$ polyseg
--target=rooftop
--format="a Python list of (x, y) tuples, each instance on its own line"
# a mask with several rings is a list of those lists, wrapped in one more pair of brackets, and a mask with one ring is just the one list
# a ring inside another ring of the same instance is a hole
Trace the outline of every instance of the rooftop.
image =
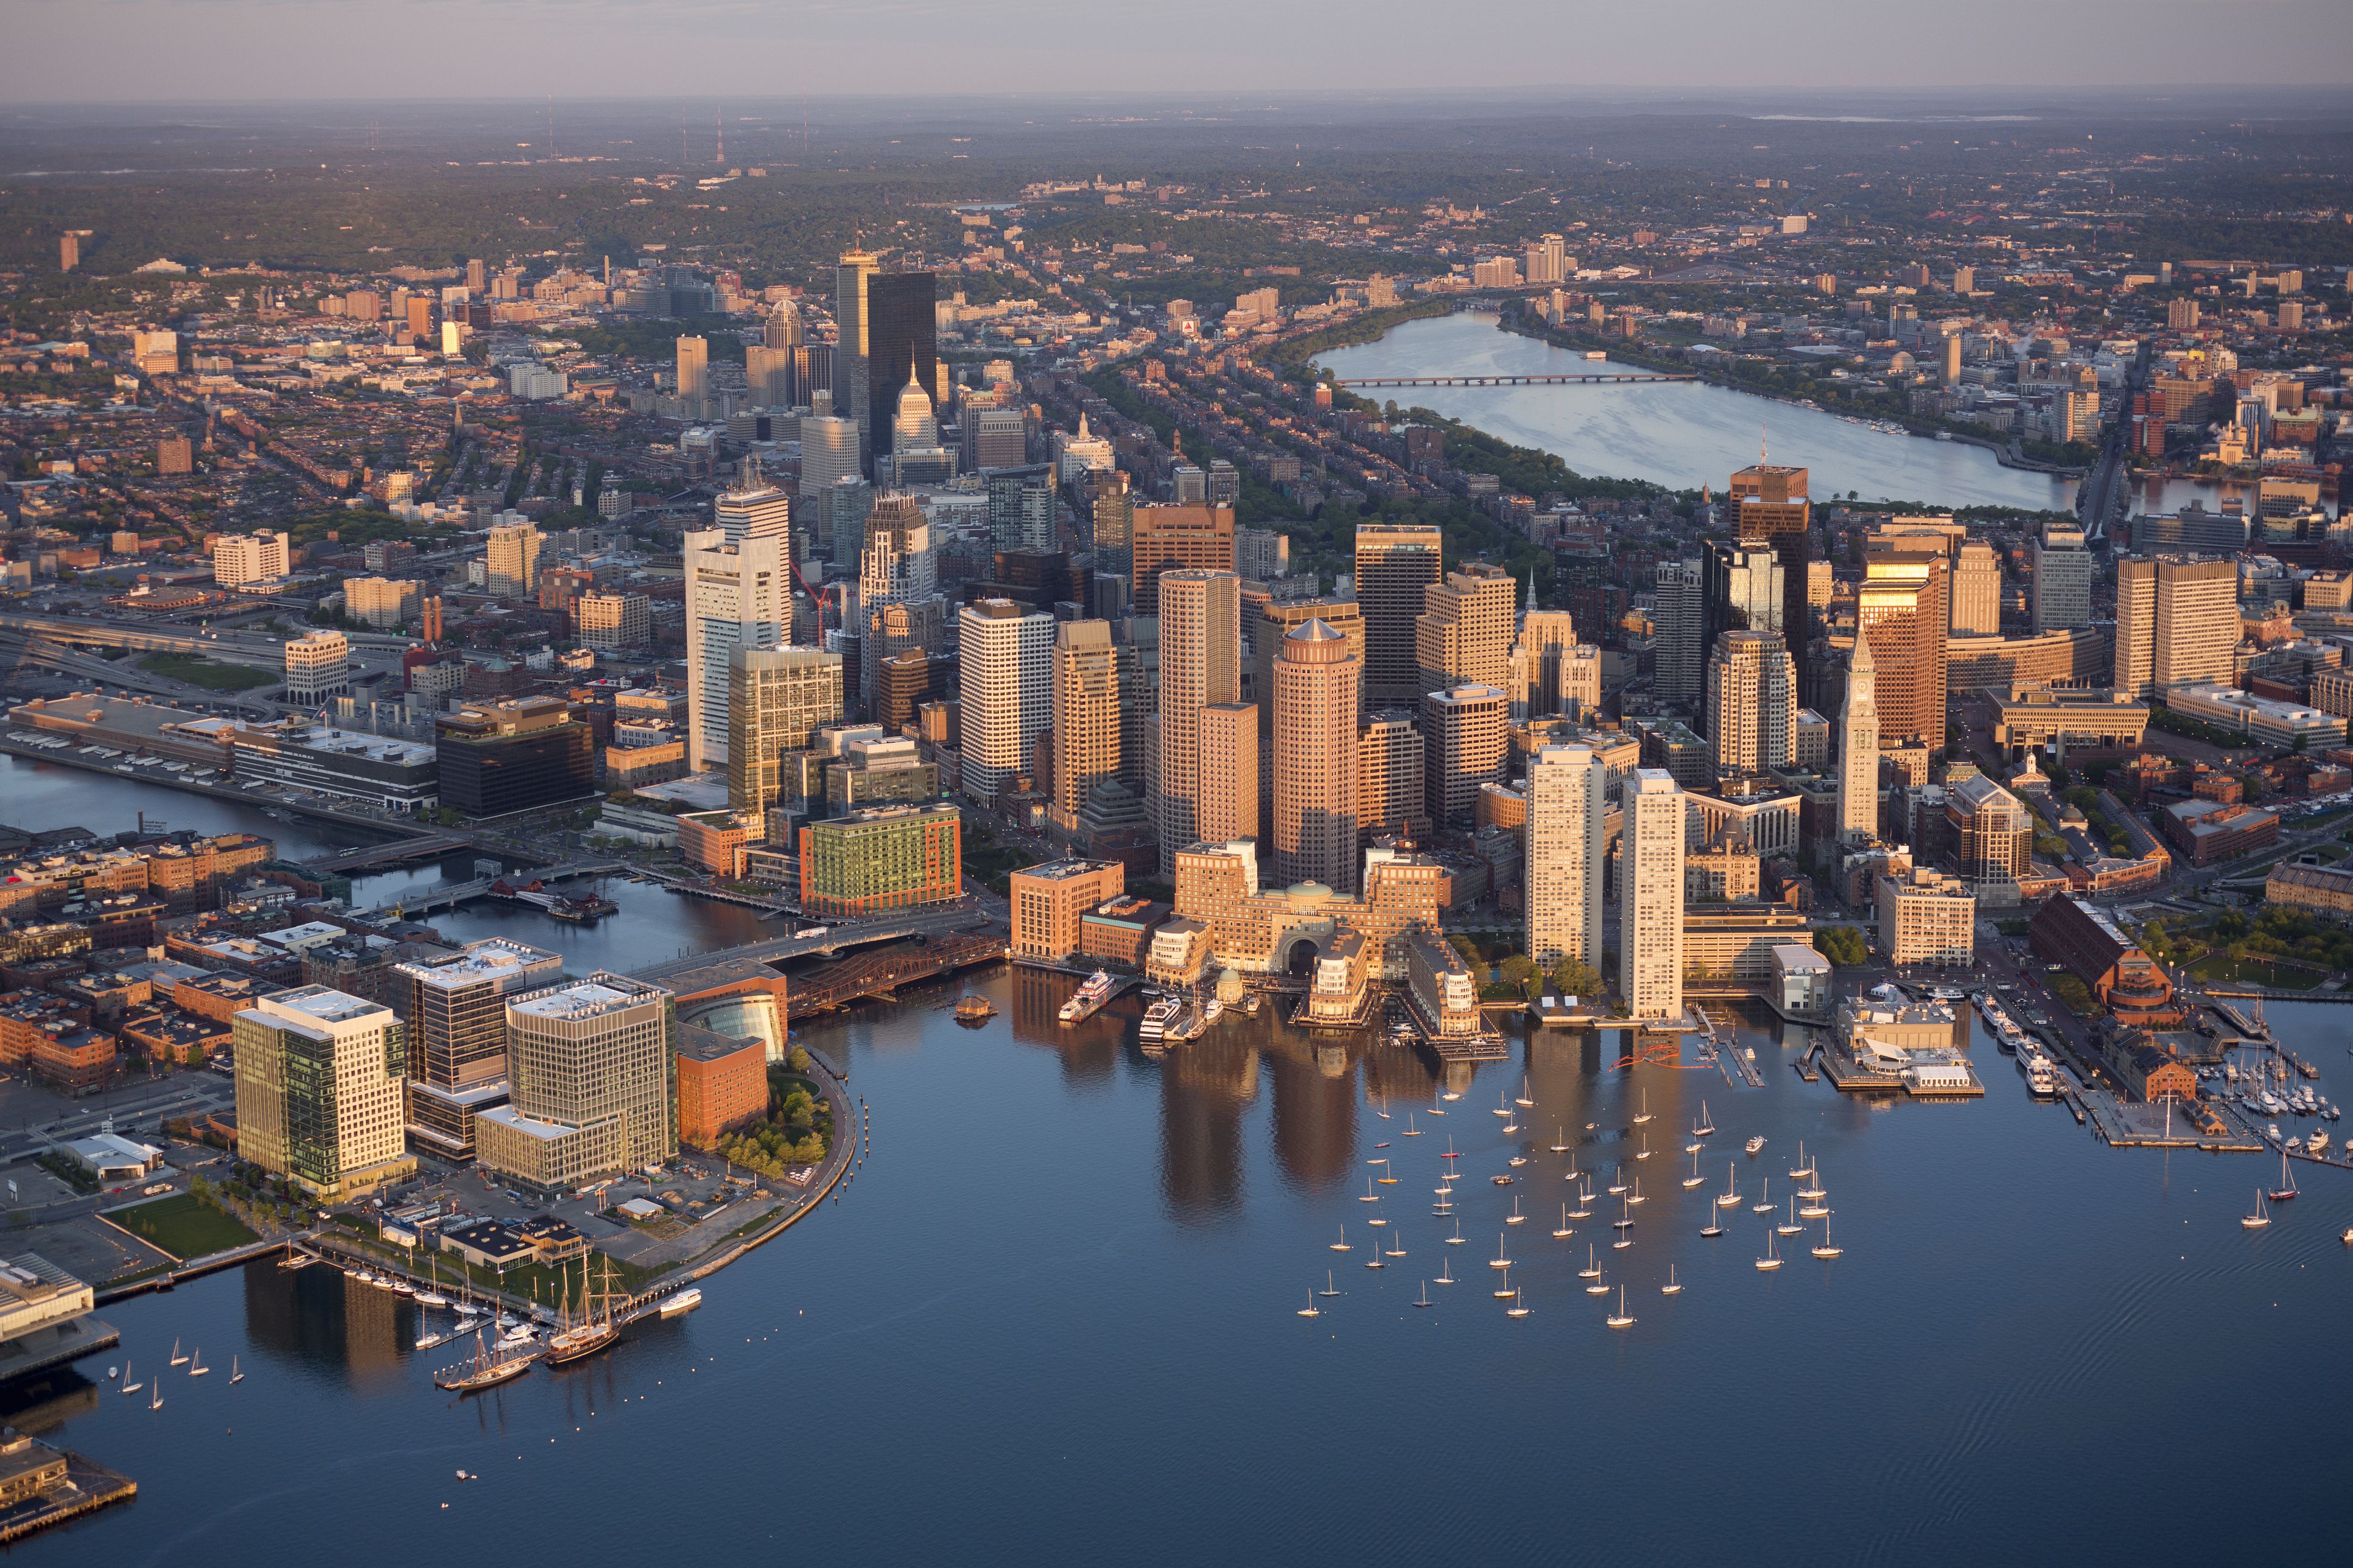
[(510, 1003), (511, 1011), (531, 1016), (556, 1019), (582, 1019), (615, 1011), (670, 994), (664, 988), (600, 970), (586, 979), (529, 994)]

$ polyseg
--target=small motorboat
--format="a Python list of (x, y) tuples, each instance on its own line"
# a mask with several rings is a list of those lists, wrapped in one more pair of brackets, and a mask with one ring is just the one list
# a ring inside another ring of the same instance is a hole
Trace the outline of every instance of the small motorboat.
[(1752, 1136), (1745, 1145), (1746, 1152), (1752, 1156), (1757, 1154), (1765, 1145), (1766, 1140), (1762, 1134)]

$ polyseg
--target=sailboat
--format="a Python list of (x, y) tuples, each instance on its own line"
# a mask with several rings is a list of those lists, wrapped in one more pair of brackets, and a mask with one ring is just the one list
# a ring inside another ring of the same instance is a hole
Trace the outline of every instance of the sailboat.
[(159, 1379), (151, 1390), (151, 1411), (159, 1409), (164, 1401), (161, 1392), (161, 1384)]
[(1535, 1103), (1531, 1095), (1528, 1079), (1524, 1075), (1522, 1096), (1515, 1099), (1515, 1103), (1522, 1107), (1533, 1107)]
[(1488, 1261), (1491, 1268), (1501, 1269), (1508, 1268), (1511, 1261), (1504, 1254), (1504, 1237), (1499, 1232), (1499, 1247), (1497, 1258)]
[(1639, 1176), (1634, 1183), (1631, 1193), (1627, 1196), (1625, 1201), (1630, 1205), (1638, 1205), (1647, 1201), (1646, 1197), (1640, 1190)]
[(2256, 1229), (2267, 1226), (2272, 1223), (2265, 1202), (2263, 1191), (2259, 1187), (2255, 1211), (2241, 1219), (2242, 1226), (2246, 1228)]
[(1555, 1238), (1567, 1238), (1574, 1233), (1568, 1224), (1567, 1207), (1564, 1202), (1561, 1212), (1561, 1220), (1559, 1226), (1553, 1233)]
[(1593, 1200), (1593, 1194), (1588, 1182), (1581, 1185), (1577, 1200), (1578, 1207), (1568, 1211), (1570, 1218), (1582, 1219), (1590, 1216), (1589, 1205)]
[(1495, 1298), (1507, 1300), (1516, 1295), (1516, 1288), (1511, 1284), (1507, 1268), (1502, 1276), (1498, 1287), (1491, 1292)]
[(2292, 1200), (2298, 1194), (2286, 1152), (2282, 1149), (2282, 1184), (2270, 1192), (2269, 1196), (2273, 1202)]
[(1499, 1105), (1492, 1110), (1493, 1114), (1508, 1121), (1512, 1116), (1513, 1112), (1505, 1101), (1504, 1098), (1499, 1091)]
[(1437, 1094), (1434, 1089), (1433, 1095), (1433, 1103), (1430, 1109), (1433, 1116), (1443, 1116), (1447, 1113), (1439, 1103)]
[(1620, 1289), (1620, 1300), (1618, 1311), (1606, 1317), (1606, 1325), (1613, 1329), (1620, 1329), (1631, 1326), (1636, 1320), (1628, 1312), (1625, 1302), (1625, 1286), (1621, 1283)]
[(1577, 1272), (1580, 1279), (1590, 1280), (1600, 1279), (1601, 1272), (1596, 1259), (1592, 1244), (1588, 1243), (1588, 1262), (1587, 1267)]
[(1646, 1135), (1641, 1142), (1635, 1157), (1639, 1161), (1646, 1160), (1651, 1156), (1647, 1145), (1647, 1140)]
[(1630, 1211), (1626, 1211), (1620, 1221), (1611, 1222), (1612, 1227), (1619, 1233), (1613, 1243), (1613, 1249), (1623, 1249), (1631, 1246), (1630, 1238), (1626, 1233), (1633, 1225)]
[(1556, 1123), (1556, 1142), (1550, 1146), (1550, 1151), (1556, 1153), (1567, 1152), (1569, 1147), (1565, 1141), (1565, 1128)]
[(1504, 1221), (1505, 1225), (1519, 1225), (1525, 1223), (1525, 1216), (1520, 1212), (1520, 1200), (1515, 1197), (1514, 1212), (1505, 1217)]
[(1703, 1138), (1712, 1135), (1715, 1131), (1706, 1102), (1704, 1099), (1699, 1121), (1695, 1122), (1693, 1130), (1694, 1137)]
[(1629, 1190), (1625, 1180), (1621, 1162), (1617, 1167), (1611, 1183), (1607, 1189), (1609, 1195), (1620, 1195)]
[(237, 1357), (233, 1353), (232, 1367), (232, 1375), (228, 1382), (233, 1384), (243, 1381), (244, 1375), (238, 1368)]
[(1691, 1150), (1694, 1153), (1694, 1173), (1688, 1177), (1683, 1179), (1683, 1184), (1685, 1189), (1696, 1187), (1704, 1183), (1704, 1177), (1700, 1172), (1697, 1150), (1699, 1145), (1694, 1144)]
[(1769, 1176), (1760, 1179), (1760, 1201), (1752, 1205), (1752, 1211), (1757, 1213), (1769, 1213), (1772, 1206), (1769, 1201)]
[(1401, 1135), (1405, 1137), (1417, 1137), (1421, 1135), (1419, 1131), (1414, 1125), (1413, 1113), (1409, 1111), (1409, 1128)]
[(1674, 1268), (1671, 1264), (1670, 1280), (1661, 1287), (1662, 1294), (1671, 1296), (1681, 1293), (1683, 1289), (1676, 1279)]
[(1456, 1235), (1443, 1239), (1446, 1245), (1466, 1245), (1466, 1239), (1461, 1236), (1460, 1228), (1461, 1220), (1457, 1219)]
[(190, 1376), (200, 1376), (207, 1374), (211, 1369), (204, 1365), (201, 1361), (200, 1348), (192, 1357), (189, 1371)]
[(1727, 1188), (1715, 1200), (1718, 1207), (1728, 1207), (1736, 1206), (1740, 1200), (1736, 1186), (1736, 1167), (1728, 1167)]
[(1635, 1125), (1646, 1124), (1651, 1118), (1647, 1109), (1647, 1088), (1642, 1090), (1641, 1111), (1632, 1119)]
[(1793, 1196), (1790, 1200), (1790, 1210), (1789, 1218), (1778, 1227), (1779, 1235), (1793, 1235), (1800, 1232), (1803, 1226), (1799, 1223), (1795, 1209), (1795, 1200)]
[(1596, 1296), (1606, 1295), (1609, 1288), (1600, 1275), (1599, 1269), (1596, 1269), (1592, 1279), (1585, 1288), (1588, 1294)]
[(1521, 1302), (1519, 1291), (1515, 1289), (1513, 1293), (1513, 1305), (1506, 1310), (1506, 1317), (1514, 1319), (1522, 1319), (1528, 1315), (1529, 1310)]
[(1345, 1223), (1341, 1223), (1339, 1229), (1339, 1239), (1332, 1244), (1327, 1244), (1329, 1249), (1337, 1252), (1353, 1252), (1353, 1247), (1345, 1240)]
[(1703, 1237), (1713, 1238), (1721, 1237), (1724, 1233), (1720, 1219), (1715, 1210), (1712, 1207), (1708, 1214), (1709, 1223), (1699, 1233)]
[(1841, 1256), (1842, 1248), (1831, 1243), (1829, 1237), (1827, 1217), (1824, 1218), (1821, 1242), (1811, 1249), (1813, 1256), (1818, 1258), (1828, 1259)]
[(1441, 1285), (1450, 1285), (1456, 1282), (1451, 1273), (1451, 1260), (1442, 1260), (1441, 1273), (1436, 1282)]
[[(1378, 1184), (1398, 1184), (1398, 1179), (1392, 1173), (1387, 1173), (1376, 1179)], [(1390, 1162), (1385, 1157), (1379, 1163), (1385, 1172), (1390, 1170)]]
[(170, 1359), (170, 1365), (175, 1367), (186, 1364), (190, 1358), (180, 1352), (179, 1342), (175, 1338)]
[(1788, 1171), (1788, 1174), (1793, 1180), (1806, 1179), (1813, 1174), (1813, 1169), (1805, 1157), (1804, 1146), (1801, 1141), (1798, 1156), (1798, 1164)]
[(1774, 1231), (1768, 1226), (1767, 1232), (1768, 1243), (1767, 1255), (1756, 1260), (1756, 1268), (1761, 1271), (1775, 1270), (1781, 1267), (1782, 1260), (1778, 1258)]
[(619, 1325), (612, 1317), (612, 1266), (607, 1258), (601, 1283), (607, 1288), (601, 1291), (591, 1291), (588, 1258), (584, 1255), (582, 1261), (581, 1310), (578, 1320), (562, 1327), (548, 1340), (544, 1354), (551, 1366), (564, 1365), (610, 1347), (618, 1340)]
[(1369, 1203), (1377, 1203), (1379, 1195), (1373, 1192), (1373, 1178), (1367, 1175), (1367, 1192), (1359, 1197), (1358, 1201)]
[(1320, 1310), (1315, 1304), (1314, 1294), (1311, 1292), (1306, 1306), (1297, 1310), (1296, 1315), (1305, 1318), (1315, 1318), (1320, 1316)]
[(1365, 1267), (1370, 1269), (1378, 1269), (1387, 1267), (1380, 1255), (1377, 1237), (1368, 1244), (1368, 1256)]
[(1418, 1308), (1429, 1308), (1435, 1304), (1428, 1298), (1428, 1289), (1429, 1281), (1425, 1279), (1422, 1282), (1420, 1296), (1413, 1305)]
[(1327, 1288), (1321, 1295), (1326, 1298), (1335, 1298), (1340, 1294), (1336, 1289), (1332, 1270), (1327, 1269)]
[(131, 1380), (132, 1363), (126, 1359), (123, 1367), (123, 1381), (120, 1392), (126, 1395), (136, 1393), (144, 1385), (141, 1383)]
[(1402, 1232), (1398, 1231), (1392, 1234), (1392, 1247), (1387, 1250), (1385, 1255), (1391, 1258), (1401, 1258), (1408, 1255), (1402, 1246)]

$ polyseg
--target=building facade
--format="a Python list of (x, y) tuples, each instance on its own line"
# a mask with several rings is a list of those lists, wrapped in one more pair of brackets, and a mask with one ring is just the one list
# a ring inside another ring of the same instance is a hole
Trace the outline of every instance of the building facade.
[(406, 1045), (404, 1026), (390, 1008), (318, 985), (265, 994), (232, 1018), (240, 1158), (291, 1182), (313, 1200), (332, 1203), (414, 1173), (416, 1162), (406, 1153), (403, 1115)]
[(962, 896), (961, 815), (954, 805), (876, 806), (804, 825), (799, 832), (801, 903), (805, 913), (820, 918), (845, 918), (952, 901)]
[(1619, 993), (1630, 1016), (1639, 1019), (1675, 1019), (1683, 1013), (1685, 805), (1682, 790), (1664, 770), (1642, 767), (1628, 779), (1621, 793), (1620, 902)]

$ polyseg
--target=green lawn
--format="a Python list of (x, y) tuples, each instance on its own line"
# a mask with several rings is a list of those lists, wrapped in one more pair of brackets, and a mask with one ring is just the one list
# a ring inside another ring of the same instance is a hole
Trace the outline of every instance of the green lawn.
[(156, 653), (141, 659), (139, 668), (212, 690), (240, 691), (273, 684), (277, 678), (270, 674), (248, 668), (217, 663), (195, 655), (173, 653)]
[(107, 1215), (108, 1219), (178, 1258), (187, 1260), (234, 1248), (258, 1239), (257, 1235), (235, 1216), (193, 1194), (177, 1194)]
[(2313, 970), (2275, 963), (2258, 956), (2234, 960), (2226, 952), (2216, 952), (2196, 962), (2188, 972), (2200, 980), (2247, 984), (2275, 990), (2312, 990), (2321, 984), (2326, 976)]

